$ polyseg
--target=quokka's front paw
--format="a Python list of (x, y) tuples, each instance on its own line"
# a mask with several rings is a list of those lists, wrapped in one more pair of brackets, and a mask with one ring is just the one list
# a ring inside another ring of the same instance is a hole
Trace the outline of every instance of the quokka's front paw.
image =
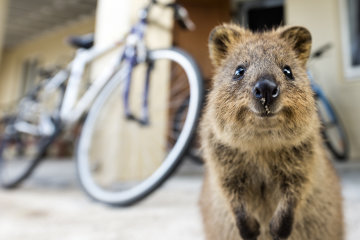
[(270, 223), (270, 232), (274, 240), (286, 240), (290, 235), (292, 231), (293, 222), (294, 220), (294, 216), (293, 211), (287, 211), (285, 212), (280, 212), (273, 217)]
[(236, 219), (237, 227), (240, 233), (240, 236), (245, 240), (257, 240), (257, 238), (260, 234), (260, 226), (258, 222), (255, 218), (249, 216), (243, 211), (239, 211), (237, 212), (236, 213)]

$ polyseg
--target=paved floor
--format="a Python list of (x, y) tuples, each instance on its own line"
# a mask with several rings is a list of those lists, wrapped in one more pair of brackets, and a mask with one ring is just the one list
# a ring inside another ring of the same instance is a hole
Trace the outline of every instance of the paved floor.
[[(188, 163), (160, 189), (144, 201), (134, 206), (125, 208), (111, 208), (91, 201), (82, 193), (78, 186), (72, 161), (48, 161), (39, 168), (35, 176), (21, 188), (14, 191), (0, 191), (0, 239), (13, 240), (53, 240), (57, 239), (76, 240), (141, 240), (145, 239), (168, 240), (198, 240), (203, 238), (200, 215), (197, 205), (197, 201), (201, 185), (202, 171), (201, 166)], [(342, 178), (347, 228), (347, 240), (360, 240), (360, 164), (348, 164), (344, 166), (338, 166), (339, 172)]]

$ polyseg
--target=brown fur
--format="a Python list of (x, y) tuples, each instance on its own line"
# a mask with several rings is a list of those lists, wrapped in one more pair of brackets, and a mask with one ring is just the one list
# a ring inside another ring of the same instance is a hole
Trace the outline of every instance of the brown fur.
[[(210, 56), (216, 70), (211, 91), (208, 97), (204, 115), (201, 124), (201, 135), (206, 171), (200, 203), (207, 240), (278, 240), (282, 239), (297, 240), (343, 240), (343, 231), (342, 201), (339, 182), (332, 165), (325, 155), (320, 134), (320, 125), (316, 110), (314, 98), (305, 69), (311, 46), (311, 34), (303, 27), (282, 28), (264, 33), (253, 33), (236, 25), (224, 25), (216, 28), (211, 33), (209, 42)], [(268, 107), (274, 116), (260, 116), (258, 113), (263, 111), (262, 107), (254, 97), (252, 91), (256, 82), (263, 77), (274, 79), (280, 90), (280, 94), (276, 102)], [(240, 65), (245, 66), (246, 71), (242, 80), (233, 80), (234, 70)], [(294, 80), (287, 79), (282, 70), (285, 65), (291, 66)]]

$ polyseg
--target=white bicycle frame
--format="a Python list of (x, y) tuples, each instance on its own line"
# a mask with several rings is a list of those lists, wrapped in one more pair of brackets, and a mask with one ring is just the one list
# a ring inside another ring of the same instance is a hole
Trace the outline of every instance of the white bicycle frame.
[[(119, 41), (107, 46), (99, 48), (95, 46), (89, 49), (78, 49), (74, 60), (63, 70), (59, 72), (45, 84), (44, 89), (46, 93), (50, 94), (59, 87), (63, 83), (67, 80), (67, 84), (59, 113), (59, 118), (64, 127), (71, 126), (80, 119), (80, 118), (89, 107), (102, 89), (112, 78), (119, 78), (124, 79), (129, 70), (132, 71), (129, 61), (122, 59), (124, 52), (129, 48), (137, 52), (132, 54), (136, 59), (137, 63), (143, 63), (146, 59), (147, 52), (142, 34), (135, 32), (131, 32)], [(87, 65), (96, 59), (120, 47), (120, 52), (117, 58), (108, 69), (92, 82), (90, 86), (83, 95), (79, 97), (80, 85), (83, 79), (85, 69)], [(36, 125), (20, 120), (15, 123), (15, 128), (19, 131), (29, 133), (33, 135), (50, 135), (54, 132), (55, 128), (50, 129), (50, 116), (41, 116), (41, 121)], [(146, 23), (142, 21), (135, 27), (143, 32), (146, 24)], [(24, 113), (28, 109), (23, 109)]]
[[(124, 39), (108, 46), (100, 48), (94, 47), (87, 49), (78, 49), (74, 59), (65, 69), (60, 71), (44, 85), (44, 90), (47, 96), (59, 88), (62, 83), (68, 81), (63, 98), (61, 99), (62, 103), (59, 112), (59, 118), (64, 127), (68, 127), (77, 122), (84, 113), (89, 107), (102, 89), (113, 77), (122, 77), (126, 72), (126, 66), (121, 64), (120, 57), (99, 77), (92, 82), (89, 89), (79, 98), (80, 84), (82, 82), (85, 69), (87, 65), (96, 59), (124, 45)], [(50, 116), (45, 113), (41, 113), (39, 123), (35, 125), (26, 121), (26, 116), (22, 121), (22, 117), (15, 122), (14, 126), (19, 132), (23, 132), (35, 135), (51, 136), (55, 131), (55, 127), (50, 120)], [(29, 112), (29, 107), (20, 107), (20, 115), (25, 115)], [(30, 101), (30, 105), (38, 103)], [(22, 101), (27, 104), (26, 98)], [(121, 53), (124, 49), (120, 49)]]
[[(103, 48), (98, 48), (94, 47), (88, 50), (82, 49), (78, 50), (72, 63), (70, 63), (68, 74), (67, 76), (63, 75), (66, 78), (56, 79), (56, 76), (49, 83), (57, 86), (68, 79), (68, 81), (60, 111), (60, 119), (66, 125), (75, 123), (89, 107), (95, 98), (108, 81), (112, 78), (114, 74), (120, 67), (120, 59), (117, 60), (112, 66), (108, 68), (106, 72), (96, 79), (93, 82), (88, 90), (78, 99), (78, 96), (80, 88), (80, 84), (83, 78), (85, 67), (99, 57), (119, 47), (124, 43), (121, 41)], [(121, 74), (124, 74), (124, 71), (120, 71)]]
[[(138, 24), (134, 25), (130, 33), (121, 40), (109, 46), (99, 48), (95, 46), (89, 49), (81, 49), (77, 50), (74, 60), (68, 65), (66, 69), (59, 72), (45, 85), (45, 92), (50, 93), (58, 88), (63, 83), (68, 80), (61, 106), (59, 113), (60, 120), (66, 128), (79, 120), (80, 118), (89, 107), (106, 84), (114, 77), (124, 78), (128, 74), (128, 70), (132, 70), (129, 62), (121, 59), (123, 52), (127, 50), (126, 46), (137, 50), (135, 55), (131, 55), (137, 58), (137, 63), (141, 63), (145, 61), (147, 52), (144, 41), (143, 34), (147, 24), (146, 20), (148, 8), (144, 8), (142, 13), (141, 18)], [(80, 84), (83, 79), (84, 72), (87, 65), (96, 59), (120, 47), (123, 47), (120, 52), (119, 57), (103, 74), (92, 82), (89, 89), (79, 98)], [(50, 121), (40, 121), (39, 126), (35, 126), (24, 121), (20, 121), (16, 127), (19, 131), (26, 132), (37, 135), (45, 134), (46, 135), (52, 135), (48, 126), (42, 126)], [(187, 24), (189, 29), (192, 29), (193, 22), (187, 18), (187, 14), (182, 7), (180, 13)], [(45, 129), (43, 132), (41, 129)]]

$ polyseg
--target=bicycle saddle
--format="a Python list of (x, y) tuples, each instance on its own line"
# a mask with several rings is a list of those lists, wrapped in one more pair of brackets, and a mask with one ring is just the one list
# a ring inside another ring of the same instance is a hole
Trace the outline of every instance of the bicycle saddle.
[(81, 48), (88, 49), (92, 47), (94, 43), (94, 36), (91, 32), (91, 34), (89, 34), (78, 36), (70, 36), (67, 40), (68, 43), (73, 47), (77, 48)]

